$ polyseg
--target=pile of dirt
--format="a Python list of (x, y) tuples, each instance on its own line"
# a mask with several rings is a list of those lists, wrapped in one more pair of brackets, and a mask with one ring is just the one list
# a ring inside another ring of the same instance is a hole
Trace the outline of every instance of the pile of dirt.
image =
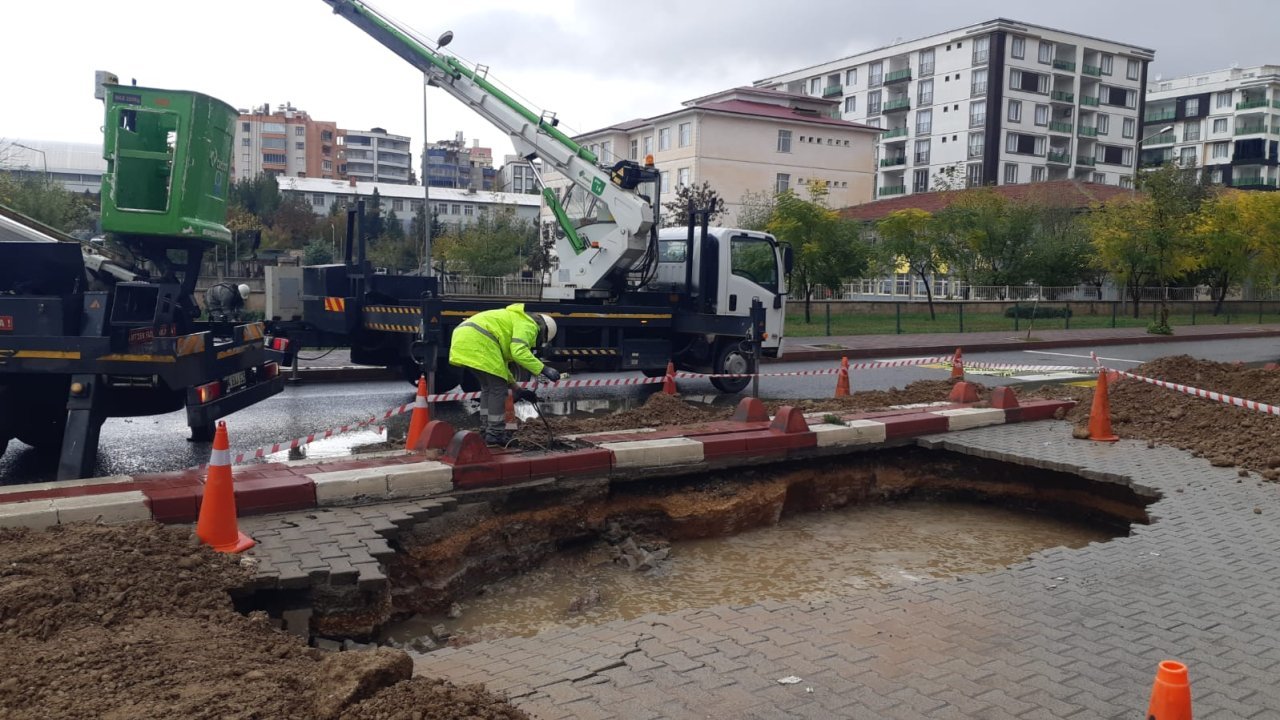
[[(228, 591), (242, 584), (250, 572), (235, 556), (219, 555), (193, 541), (187, 529), (141, 523), (124, 526), (61, 525), (45, 531), (0, 529), (0, 705), (6, 718), (159, 717), (222, 718), (348, 718), (444, 717), (519, 718), (519, 711), (479, 689), (459, 689), (436, 682), (409, 681), (413, 660), (404, 652), (381, 647), (375, 651), (330, 653), (307, 647), (303, 640), (277, 629), (263, 613), (237, 614)], [(471, 699), (455, 706), (453, 701), (464, 696)]]
[[(1183, 449), (1222, 467), (1238, 466), (1258, 472), (1270, 480), (1280, 480), (1280, 417), (1191, 396), (1137, 381), (1122, 378), (1109, 387), (1112, 430), (1120, 437), (1146, 440)], [(1188, 356), (1171, 356), (1147, 363), (1133, 370), (1135, 374), (1271, 404), (1280, 404), (1280, 372), (1196, 359)], [(1048, 386), (1029, 393), (1035, 397), (1071, 397), (1079, 404), (1065, 417), (1076, 425), (1076, 434), (1087, 437), (1087, 426), (1094, 389), (1065, 386)]]
[[(766, 402), (766, 407), (773, 414), (779, 406), (790, 405), (807, 413), (821, 412), (842, 413), (880, 410), (893, 406), (941, 402), (946, 401), (953, 385), (952, 380), (922, 380), (911, 383), (903, 388), (892, 387), (887, 390), (862, 391), (852, 393), (849, 397)], [(977, 388), (980, 401), (985, 401), (988, 393), (987, 388), (981, 384), (971, 383)]]
[(568, 417), (548, 417), (554, 435), (597, 433), (610, 431), (671, 425), (693, 425), (727, 419), (732, 415), (733, 408), (686, 402), (678, 395), (655, 393), (641, 406), (601, 417), (578, 418)]

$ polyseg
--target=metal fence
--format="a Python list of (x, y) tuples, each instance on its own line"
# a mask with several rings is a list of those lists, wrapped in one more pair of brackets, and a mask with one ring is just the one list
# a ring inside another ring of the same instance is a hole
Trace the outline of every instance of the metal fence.
[[(935, 300), (994, 301), (1096, 302), (1127, 301), (1132, 299), (1126, 289), (1109, 285), (1043, 286), (1036, 285), (976, 286), (945, 279), (935, 279), (932, 283), (932, 295)], [(916, 277), (900, 276), (893, 278), (862, 279), (846, 283), (841, 292), (832, 292), (824, 287), (815, 293), (814, 300), (860, 300), (927, 301), (926, 284)], [(1142, 302), (1159, 300), (1164, 297), (1171, 301), (1210, 300), (1208, 289), (1203, 287), (1145, 287), (1140, 289)], [(1272, 298), (1256, 292), (1245, 292), (1232, 299), (1263, 300)]]
[(491, 297), (525, 299), (541, 299), (543, 283), (539, 279), (479, 276), (446, 276), (440, 279), (440, 290), (445, 296), (466, 297)]

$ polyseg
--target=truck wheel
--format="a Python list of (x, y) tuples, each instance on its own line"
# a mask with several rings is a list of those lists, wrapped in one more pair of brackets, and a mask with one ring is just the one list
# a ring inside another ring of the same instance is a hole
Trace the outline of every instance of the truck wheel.
[(189, 429), (191, 434), (187, 441), (191, 442), (212, 442), (216, 433), (216, 428), (214, 424), (210, 424), (197, 426), (190, 426)]
[[(740, 343), (731, 342), (724, 345), (718, 353), (713, 369), (715, 374), (742, 374), (754, 372), (754, 362), (750, 355), (742, 350)], [(740, 377), (738, 378), (711, 378), (712, 385), (717, 389), (726, 394), (735, 394), (740, 392), (751, 383), (751, 377)]]

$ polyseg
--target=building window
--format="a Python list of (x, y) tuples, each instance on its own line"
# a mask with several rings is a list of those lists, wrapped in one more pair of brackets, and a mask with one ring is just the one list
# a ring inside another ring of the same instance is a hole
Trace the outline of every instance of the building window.
[[(1132, 188), (1133, 184), (1133, 177), (1125, 175), (1127, 176), (1121, 176), (1118, 183), (1119, 187), (1126, 188)], [(1213, 182), (1221, 182), (1220, 176)]]
[(1091, 177), (1091, 182), (1102, 184), (1106, 184), (1106, 174), (1102, 173), (1094, 172)]
[(287, 157), (285, 154), (269, 153), (263, 153), (263, 163), (283, 165), (287, 163)]
[(914, 165), (928, 165), (930, 161), (930, 139), (915, 140)]
[(1230, 152), (1230, 144), (1227, 142), (1218, 142), (1211, 145), (1211, 157), (1214, 159), (1228, 159)]
[(639, 139), (631, 139), (629, 145), (629, 159), (634, 160), (639, 160)]
[(928, 77), (934, 75), (935, 63), (935, 50), (932, 48), (920, 51), (918, 57), (918, 69), (919, 77)]
[(1043, 182), (1046, 177), (1046, 168), (1042, 166), (1033, 166), (1031, 169), (1031, 182)]
[(1098, 113), (1096, 116), (1095, 126), (1099, 135), (1109, 134), (1109, 115), (1102, 113)]
[(678, 126), (678, 139), (679, 147), (687, 147), (691, 144), (692, 132), (692, 124), (688, 122), (682, 123)]
[(1012, 69), (1010, 72), (1010, 89), (1036, 93), (1048, 93), (1048, 76), (1044, 74), (1025, 71), (1018, 69)]
[(1035, 116), (1034, 121), (1037, 126), (1046, 126), (1049, 124), (1050, 114), (1050, 106), (1038, 104), (1035, 107)]
[(1025, 37), (1016, 35), (1012, 37), (1011, 46), (1011, 57), (1017, 59), (1021, 59), (1025, 58)]
[(923, 80), (918, 82), (918, 106), (924, 106), (931, 105), (933, 101), (933, 79)]
[(653, 153), (653, 136), (645, 136), (642, 140), (643, 154), (647, 156)]
[(1113, 71), (1113, 56), (1109, 54), (1102, 54), (1100, 60), (1100, 70), (1103, 75), (1111, 75)]
[(968, 187), (977, 187), (983, 185), (983, 165), (980, 163), (972, 163), (967, 166), (966, 173), (966, 183)]
[(474, 216), (474, 206), (470, 205), (465, 205), (463, 209), (464, 216)]
[(970, 126), (975, 127), (984, 126), (986, 119), (986, 104), (985, 100), (971, 102), (969, 110), (970, 120)]
[(1004, 184), (1016, 184), (1018, 181), (1018, 164), (1014, 163), (1009, 163), (1004, 165)]
[(1135, 137), (1136, 131), (1136, 120), (1133, 118), (1124, 118), (1122, 125), (1122, 136), (1125, 138), (1131, 138)]
[(332, 161), (328, 160), (322, 160), (322, 170), (332, 170)]
[(1007, 119), (1011, 122), (1020, 123), (1021, 119), (1021, 113), (1022, 103), (1018, 100), (1009, 100), (1008, 105), (1008, 112)]
[(868, 115), (878, 115), (881, 111), (881, 90), (877, 90), (869, 93), (867, 111)]
[(658, 151), (665, 151), (670, 149), (670, 127), (665, 128), (660, 128), (658, 135)]
[(305, 127), (301, 125), (297, 125), (294, 129), (295, 136), (299, 137), (303, 137), (305, 134)]
[(1038, 62), (1045, 64), (1048, 64), (1052, 62), (1053, 49), (1052, 43), (1047, 41), (1041, 40), (1038, 47)]
[(985, 143), (985, 133), (970, 133), (968, 137), (968, 158), (980, 157), (983, 155)]
[(243, 137), (242, 140), (241, 145), (245, 147), (247, 147), (251, 145), (251, 139), (248, 137)]
[(883, 84), (883, 63), (878, 61), (870, 64), (868, 76), (870, 87), (876, 87)]
[(1194, 117), (1199, 115), (1199, 98), (1188, 98), (1185, 102), (1185, 108), (1184, 115), (1187, 117)]
[(246, 132), (246, 133), (251, 131), (251, 122), (241, 122), (241, 128), (242, 132)]
[(925, 135), (931, 133), (932, 121), (932, 110), (919, 110), (916, 116), (916, 135)]
[(280, 123), (269, 122), (262, 124), (262, 133), (285, 134), (286, 132), (286, 128), (284, 124)]
[(690, 184), (690, 168), (681, 168), (677, 170), (677, 187), (688, 187)]
[(1127, 62), (1126, 78), (1132, 80), (1140, 80), (1140, 61), (1133, 59), (1128, 59)]
[(913, 193), (920, 193), (928, 191), (928, 185), (929, 173), (928, 169), (918, 169), (913, 172)]
[(784, 153), (790, 153), (791, 151), (792, 132), (789, 130), (778, 130), (777, 147), (777, 152)]
[(614, 158), (612, 151), (612, 141), (603, 141), (601, 144), (600, 158), (611, 160)]
[(972, 63), (976, 65), (988, 63), (989, 55), (989, 36), (984, 36), (975, 38), (972, 51)]
[(1216, 108), (1219, 109), (1232, 107), (1233, 94), (1230, 90), (1225, 92), (1216, 93)]
[(986, 68), (982, 68), (973, 70), (971, 80), (971, 95), (975, 96), (984, 95), (987, 91), (988, 72)]
[(284, 150), (286, 147), (286, 142), (284, 138), (261, 138), (261, 147), (265, 149), (273, 149)]
[(1046, 137), (1011, 132), (1007, 135), (1005, 148), (1008, 153), (1041, 156), (1045, 155)]
[(1184, 124), (1183, 142), (1197, 142), (1201, 140), (1201, 125), (1199, 121), (1192, 121)]
[(857, 105), (856, 100), (857, 100), (856, 96), (851, 96), (846, 98), (845, 97), (844, 110), (845, 113), (856, 113)]
[(303, 142), (296, 142), (295, 145), (295, 149), (300, 151), (305, 149), (305, 143)]
[(1190, 167), (1195, 165), (1197, 160), (1196, 151), (1196, 147), (1185, 147), (1180, 149), (1179, 163), (1185, 167)]
[(810, 81), (809, 95), (814, 96), (820, 96), (822, 92), (821, 78), (812, 78)]
[(853, 68), (846, 71), (845, 85), (851, 87), (857, 85), (857, 69)]
[(398, 212), (402, 212), (404, 209), (404, 203), (403, 199), (397, 198), (393, 199), (392, 206), (393, 211)]
[(322, 193), (318, 193), (312, 195), (312, 205), (315, 207), (324, 207), (326, 203), (325, 202), (325, 195)]
[(1227, 118), (1218, 118), (1213, 121), (1213, 131), (1215, 134), (1228, 132), (1229, 128), (1229, 123)]
[(790, 174), (780, 173), (776, 175), (775, 186), (775, 193), (782, 193), (788, 190), (790, 186)]

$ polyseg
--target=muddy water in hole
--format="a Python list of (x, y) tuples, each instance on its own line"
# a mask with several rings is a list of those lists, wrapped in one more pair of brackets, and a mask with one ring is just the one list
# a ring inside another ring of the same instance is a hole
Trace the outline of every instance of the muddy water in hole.
[[(927, 579), (995, 570), (1020, 561), (1035, 551), (1055, 546), (1078, 547), (1115, 536), (1097, 527), (983, 505), (956, 503), (911, 502), (803, 515), (784, 519), (779, 525), (725, 538), (674, 543), (670, 558), (649, 572), (633, 572), (611, 562), (607, 547), (561, 553), (527, 574), (488, 587), (483, 594), (459, 600), (463, 614), (455, 619), (420, 616), (400, 624), (388, 633), (391, 640), (404, 641), (426, 634), (429, 628), (440, 623), (454, 633), (487, 638), (534, 634), (558, 625), (595, 624), (647, 614), (723, 604), (747, 604), (760, 600), (808, 600), (844, 594), (874, 592)], [(599, 604), (577, 611), (569, 609), (595, 591), (599, 593)]]

